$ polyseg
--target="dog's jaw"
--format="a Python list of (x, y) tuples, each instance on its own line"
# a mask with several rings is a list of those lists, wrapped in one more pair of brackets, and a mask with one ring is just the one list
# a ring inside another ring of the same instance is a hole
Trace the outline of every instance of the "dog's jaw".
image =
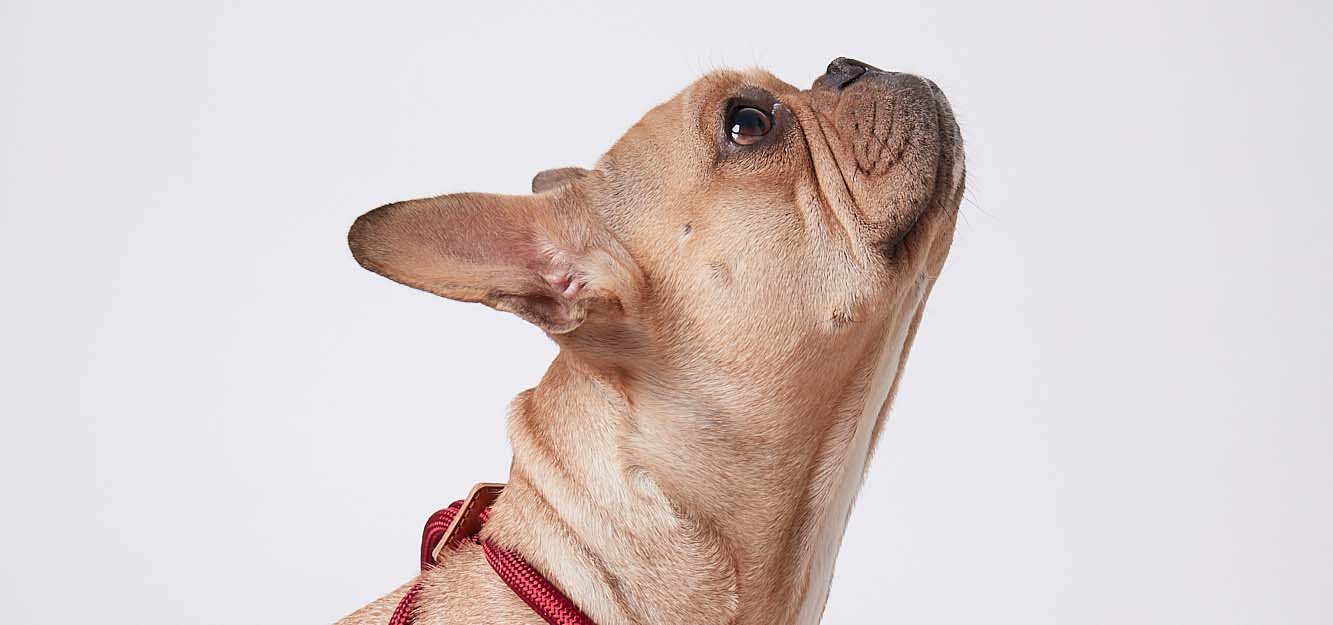
[(811, 546), (810, 563), (806, 575), (806, 584), (795, 622), (799, 625), (816, 625), (821, 619), (830, 589), (836, 560), (850, 514), (874, 449), (875, 438), (887, 414), (895, 394), (907, 352), (924, 307), (926, 282), (923, 278), (916, 281), (915, 296), (911, 301), (910, 312), (899, 319), (880, 353), (860, 414), (852, 425), (854, 429), (850, 441), (840, 446), (834, 445), (817, 474), (831, 476), (830, 483), (816, 485), (812, 492), (824, 494), (825, 504), (816, 508), (823, 510), (820, 520), (807, 540)]

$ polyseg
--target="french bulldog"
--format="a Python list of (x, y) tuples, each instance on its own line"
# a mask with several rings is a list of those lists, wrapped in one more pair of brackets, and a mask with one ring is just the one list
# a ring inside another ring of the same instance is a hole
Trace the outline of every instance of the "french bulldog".
[[(385, 205), (357, 218), (348, 235), (352, 254), (362, 266), (395, 281), (454, 300), (481, 303), (519, 316), (544, 330), (560, 350), (539, 384), (515, 398), (507, 425), (514, 453), (506, 487), (492, 507), (481, 536), (519, 554), (599, 625), (666, 624), (811, 625), (821, 619), (846, 524), (930, 294), (950, 248), (966, 175), (960, 130), (942, 91), (928, 79), (839, 57), (804, 91), (760, 70), (712, 72), (646, 114), (591, 169), (565, 168), (537, 174), (530, 195), (454, 194)], [(413, 616), (420, 625), (494, 623), (538, 625), (544, 621), (498, 578), (475, 543), (463, 543), (410, 583), (343, 619), (344, 624), (384, 625), (410, 585), (419, 584)]]

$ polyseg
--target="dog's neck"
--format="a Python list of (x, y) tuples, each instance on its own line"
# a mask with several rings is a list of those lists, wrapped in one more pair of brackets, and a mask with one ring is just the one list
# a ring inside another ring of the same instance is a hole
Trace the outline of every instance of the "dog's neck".
[(813, 378), (794, 395), (740, 393), (740, 401), (723, 406), (698, 400), (693, 393), (618, 379), (563, 351), (540, 384), (515, 400), (509, 427), (515, 451), (509, 484), (486, 530), (498, 541), (519, 551), (575, 599), (599, 625), (642, 623), (766, 623), (813, 625), (822, 615), (844, 529), (920, 315), (921, 293), (881, 328), (866, 331), (858, 352), (826, 378)]

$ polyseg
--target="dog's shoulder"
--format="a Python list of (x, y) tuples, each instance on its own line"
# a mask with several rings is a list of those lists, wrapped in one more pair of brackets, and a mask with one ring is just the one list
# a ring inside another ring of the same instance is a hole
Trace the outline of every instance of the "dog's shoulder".
[(416, 611), (413, 621), (414, 625), (471, 625), (481, 622), (509, 625), (543, 625), (542, 620), (501, 581), (487, 562), (480, 546), (469, 542), (447, 553), (439, 565), (424, 572), (416, 579), (340, 620), (336, 625), (387, 625), (403, 596), (415, 584), (420, 583), (415, 599)]
[(500, 579), (486, 560), (480, 545), (468, 542), (464, 544), (442, 559), (439, 565), (423, 573), (420, 578), (421, 586), (418, 596), (418, 611), (415, 621), (416, 625), (471, 625), (479, 622), (496, 623), (508, 625), (544, 625), (543, 621)]

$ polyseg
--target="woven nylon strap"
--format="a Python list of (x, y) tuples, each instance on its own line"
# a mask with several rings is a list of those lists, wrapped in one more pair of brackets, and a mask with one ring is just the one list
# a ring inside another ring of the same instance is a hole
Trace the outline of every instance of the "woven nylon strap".
[[(481, 545), (486, 560), (505, 584), (537, 614), (550, 625), (594, 625), (593, 621), (583, 613), (560, 591), (517, 554), (499, 547), (489, 540), (481, 540), (475, 535), (457, 538)], [(420, 557), (423, 572), (435, 564), (433, 555), (437, 546), (464, 502), (458, 500), (447, 508), (437, 511), (427, 521), (423, 530)], [(416, 598), (421, 585), (419, 579), (402, 598), (390, 619), (389, 625), (409, 625), (413, 622)], [(483, 524), (489, 515), (489, 508), (481, 513)]]

